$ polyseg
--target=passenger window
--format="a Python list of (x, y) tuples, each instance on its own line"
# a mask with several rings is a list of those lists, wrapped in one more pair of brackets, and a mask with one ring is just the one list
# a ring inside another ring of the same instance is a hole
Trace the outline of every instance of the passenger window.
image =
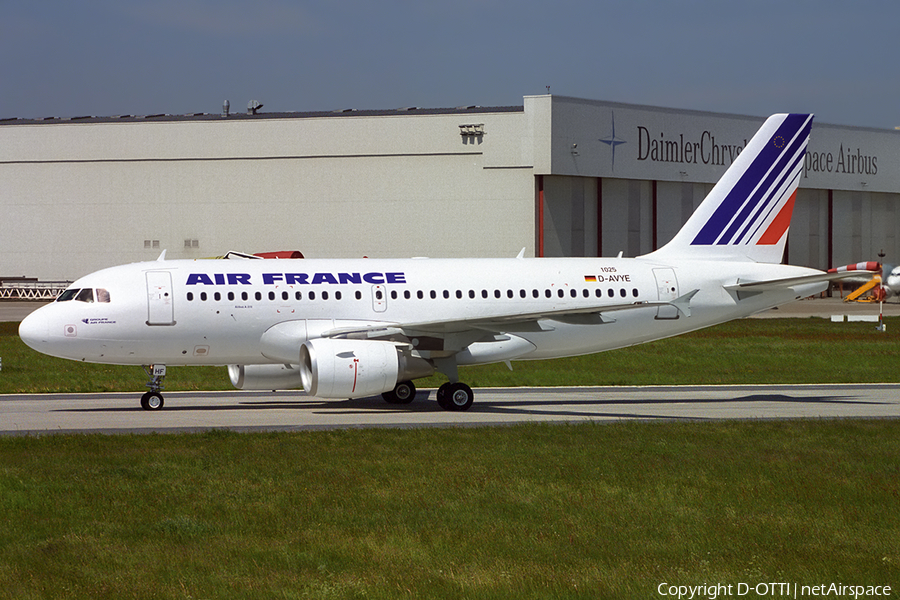
[(192, 292), (188, 292), (186, 297), (188, 301), (193, 301), (194, 297), (194, 296)]
[(229, 291), (227, 296), (229, 301), (234, 301), (235, 297), (235, 296), (234, 292)]
[(219, 301), (221, 300), (221, 296), (220, 292), (215, 292), (214, 295), (214, 299), (215, 301)]
[(94, 303), (93, 289), (87, 288), (82, 290), (75, 296), (75, 300), (88, 303)]
[(327, 291), (323, 291), (322, 294), (322, 300), (328, 300), (328, 293)]
[(355, 293), (355, 297), (357, 300), (361, 300), (362, 299), (362, 295), (360, 291), (356, 291)]
[(104, 303), (110, 303), (110, 295), (107, 290), (99, 287), (96, 291), (97, 298), (97, 302)]
[(248, 299), (248, 293), (246, 292), (242, 292), (241, 297), (243, 301), (247, 301)]
[(335, 294), (335, 299), (337, 300), (341, 300), (342, 296), (342, 294), (340, 291), (336, 291)]

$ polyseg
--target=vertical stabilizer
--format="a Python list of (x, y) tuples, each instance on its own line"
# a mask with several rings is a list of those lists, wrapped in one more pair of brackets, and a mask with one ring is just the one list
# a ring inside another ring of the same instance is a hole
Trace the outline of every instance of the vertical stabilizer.
[(769, 117), (682, 228), (670, 242), (650, 255), (661, 258), (678, 257), (781, 263), (813, 118), (812, 114), (778, 114)]

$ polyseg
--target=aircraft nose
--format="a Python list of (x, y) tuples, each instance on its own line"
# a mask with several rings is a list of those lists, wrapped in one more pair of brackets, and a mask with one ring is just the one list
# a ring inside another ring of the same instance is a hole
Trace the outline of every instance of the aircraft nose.
[(30, 314), (20, 323), (19, 330), (19, 336), (25, 344), (35, 350), (40, 351), (42, 346), (47, 344), (49, 340), (49, 325), (47, 320), (44, 316), (39, 314), (40, 310)]

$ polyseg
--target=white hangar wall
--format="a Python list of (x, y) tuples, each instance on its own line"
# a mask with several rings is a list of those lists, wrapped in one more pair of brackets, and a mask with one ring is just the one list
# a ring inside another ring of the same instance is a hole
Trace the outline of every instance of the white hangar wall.
[[(0, 201), (7, 216), (0, 225), (0, 276), (26, 275), (46, 280), (69, 279), (116, 263), (155, 259), (166, 248), (168, 258), (198, 258), (224, 254), (228, 250), (250, 251), (301, 250), (307, 257), (412, 256), (513, 256), (523, 247), (534, 253), (534, 189), (530, 150), (522, 145), (524, 114), (519, 110), (480, 113), (470, 110), (448, 114), (345, 116), (290, 118), (238, 117), (168, 121), (28, 123), (0, 126)], [(486, 135), (461, 135), (460, 125), (483, 124)]]
[[(47, 280), (68, 279), (117, 263), (155, 259), (164, 248), (169, 258), (198, 258), (239, 251), (301, 250), (307, 257), (466, 256), (512, 256), (524, 247), (528, 256), (634, 256), (654, 250), (671, 239), (765, 118), (648, 107), (553, 96), (528, 96), (523, 107), (263, 115), (202, 116), (0, 122), (0, 277), (23, 275)], [(886, 262), (900, 263), (897, 206), (900, 201), (900, 135), (893, 131), (815, 124), (790, 232), (787, 257), (790, 262), (820, 268), (876, 258), (883, 249)]]

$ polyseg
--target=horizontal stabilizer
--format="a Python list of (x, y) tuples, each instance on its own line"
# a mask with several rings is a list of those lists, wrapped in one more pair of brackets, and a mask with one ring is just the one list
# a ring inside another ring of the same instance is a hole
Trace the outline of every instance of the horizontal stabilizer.
[(785, 290), (797, 285), (809, 284), (814, 283), (832, 281), (848, 278), (858, 277), (861, 274), (874, 274), (877, 272), (871, 271), (850, 271), (839, 273), (820, 273), (811, 275), (769, 280), (761, 281), (739, 281), (735, 284), (727, 285), (723, 287), (730, 291), (749, 291), (756, 292)]

